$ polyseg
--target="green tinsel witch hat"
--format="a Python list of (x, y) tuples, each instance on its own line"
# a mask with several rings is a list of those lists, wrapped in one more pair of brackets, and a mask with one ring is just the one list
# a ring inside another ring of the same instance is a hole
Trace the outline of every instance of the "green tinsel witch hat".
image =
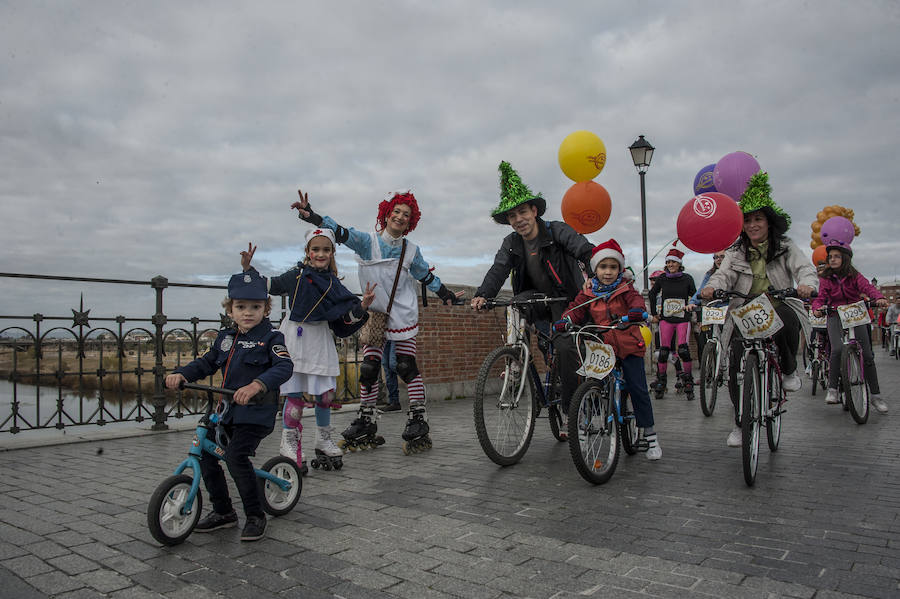
[(499, 206), (491, 212), (491, 216), (499, 224), (508, 224), (507, 211), (525, 203), (530, 203), (536, 206), (538, 210), (537, 216), (542, 216), (546, 209), (546, 201), (538, 194), (533, 194), (529, 188), (521, 180), (518, 174), (507, 161), (502, 161), (498, 168), (500, 175), (500, 188), (501, 200)]
[(771, 199), (771, 187), (768, 181), (768, 174), (764, 172), (758, 172), (751, 177), (747, 188), (741, 197), (739, 204), (741, 211), (745, 214), (761, 210), (766, 216), (770, 226), (774, 228), (776, 235), (784, 235), (790, 226), (791, 217)]

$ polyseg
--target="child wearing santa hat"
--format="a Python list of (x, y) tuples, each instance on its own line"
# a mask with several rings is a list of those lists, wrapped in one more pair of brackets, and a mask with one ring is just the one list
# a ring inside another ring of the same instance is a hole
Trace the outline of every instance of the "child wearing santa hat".
[[(627, 315), (629, 322), (643, 321), (646, 316), (646, 308), (644, 300), (628, 278), (624, 276), (625, 262), (621, 247), (613, 238), (594, 247), (590, 263), (591, 268), (595, 275), (590, 281), (590, 288), (581, 291), (569, 305), (562, 319), (554, 325), (557, 330), (564, 330), (567, 324), (579, 324), (592, 320), (596, 325), (611, 326)], [(620, 361), (627, 389), (632, 399), (637, 425), (644, 430), (644, 436), (648, 444), (647, 459), (658, 460), (663, 456), (654, 424), (653, 412), (644, 367), (645, 342), (638, 326), (633, 326), (623, 329), (611, 329), (603, 335), (605, 342), (613, 347), (616, 355)]]

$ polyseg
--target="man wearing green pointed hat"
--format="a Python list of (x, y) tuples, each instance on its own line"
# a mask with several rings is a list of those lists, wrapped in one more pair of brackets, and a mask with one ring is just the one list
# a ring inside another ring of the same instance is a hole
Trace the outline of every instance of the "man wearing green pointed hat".
[[(490, 214), (497, 224), (511, 225), (514, 231), (505, 237), (491, 267), (471, 301), (472, 309), (479, 310), (484, 307), (487, 298), (494, 298), (510, 275), (513, 293), (520, 297), (540, 293), (548, 297), (564, 297), (567, 301), (536, 309), (526, 316), (530, 321), (549, 331), (549, 324), (559, 319), (568, 302), (572, 300), (592, 273), (587, 273), (585, 269), (589, 265), (593, 246), (586, 238), (564, 222), (545, 221), (541, 218), (546, 209), (546, 201), (538, 194), (533, 194), (508, 162), (502, 161), (499, 166), (501, 202)], [(564, 337), (555, 342), (560, 368), (564, 418), (567, 413), (568, 401), (578, 385), (576, 371), (579, 366), (578, 354), (570, 338)]]
[[(810, 261), (796, 245), (785, 235), (790, 226), (790, 216), (772, 200), (768, 174), (760, 171), (751, 177), (746, 190), (741, 197), (739, 205), (744, 215), (743, 229), (738, 239), (726, 252), (720, 268), (712, 275), (700, 294), (704, 299), (712, 299), (714, 289), (731, 290), (754, 296), (764, 293), (771, 287), (782, 289), (796, 286), (799, 297), (808, 298), (818, 288), (818, 278)], [(793, 393), (801, 388), (801, 381), (796, 372), (797, 364), (796, 356), (801, 330), (808, 336), (810, 327), (807, 313), (801, 301), (795, 298), (788, 298), (782, 303), (775, 302), (775, 310), (785, 326), (772, 337), (778, 346), (780, 366), (783, 374), (783, 389)], [(734, 332), (734, 324), (730, 318), (723, 327), (721, 338), (724, 346), (731, 345), (729, 392), (733, 403), (736, 424), (727, 440), (728, 447), (741, 447), (741, 437), (738, 404), (737, 369), (743, 349), (739, 332)], [(730, 301), (729, 310), (739, 307), (746, 300), (735, 298)]]

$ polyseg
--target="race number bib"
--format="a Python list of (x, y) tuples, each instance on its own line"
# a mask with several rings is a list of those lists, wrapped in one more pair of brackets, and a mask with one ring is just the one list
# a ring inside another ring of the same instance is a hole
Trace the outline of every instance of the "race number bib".
[(515, 306), (508, 306), (506, 311), (507, 323), (507, 332), (506, 330), (507, 344), (511, 345), (517, 343), (520, 339), (524, 338), (525, 324), (526, 326), (525, 320), (521, 315), (520, 311)]
[(840, 318), (842, 326), (845, 329), (868, 324), (871, 320), (869, 313), (864, 301), (862, 301), (837, 307), (838, 314)]
[(586, 353), (581, 367), (577, 372), (578, 375), (599, 379), (605, 378), (613, 369), (616, 363), (616, 359), (613, 347), (604, 343), (600, 343), (591, 341), (585, 341), (585, 349)]
[(717, 307), (707, 306), (702, 307), (702, 317), (701, 324), (705, 326), (712, 325), (722, 325), (726, 322), (727, 306)]
[(818, 317), (811, 313), (809, 319), (811, 327), (816, 328), (826, 328), (827, 324), (827, 317), (823, 315), (824, 316)]
[(668, 298), (663, 301), (662, 311), (664, 317), (670, 317), (683, 318), (685, 315), (685, 300), (681, 298)]
[(768, 297), (764, 294), (755, 298), (745, 305), (731, 310), (731, 315), (735, 325), (744, 337), (748, 339), (757, 339), (769, 337), (778, 332), (784, 325)]

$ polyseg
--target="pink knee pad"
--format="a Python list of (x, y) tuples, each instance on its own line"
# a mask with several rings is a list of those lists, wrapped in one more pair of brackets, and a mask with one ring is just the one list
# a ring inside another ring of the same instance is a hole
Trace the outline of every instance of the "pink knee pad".
[(335, 397), (335, 393), (334, 390), (330, 390), (316, 397), (316, 401), (315, 402), (316, 406), (327, 409), (331, 407)]
[(302, 431), (302, 425), (301, 420), (304, 406), (303, 399), (287, 396), (284, 401), (283, 424), (285, 428), (295, 428)]

